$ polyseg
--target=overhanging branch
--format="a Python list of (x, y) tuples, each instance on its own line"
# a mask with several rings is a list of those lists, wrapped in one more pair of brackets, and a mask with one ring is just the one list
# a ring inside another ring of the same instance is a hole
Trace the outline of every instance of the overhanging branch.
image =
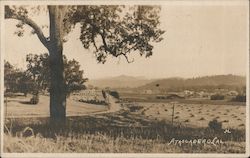
[(117, 54), (117, 53), (113, 51), (109, 48), (105, 39), (104, 33), (100, 33), (102, 40), (104, 45), (105, 51), (109, 51), (113, 56), (117, 57), (121, 55), (124, 56), (127, 62), (130, 63), (134, 62), (134, 59), (130, 60), (129, 59), (127, 55), (127, 53), (129, 53), (134, 47), (135, 49), (135, 46), (127, 50), (126, 52), (122, 53), (122, 52)]
[(34, 29), (34, 31), (37, 35), (37, 36), (43, 45), (48, 49), (49, 45), (49, 41), (47, 39), (44, 35), (41, 28), (31, 19), (25, 16), (21, 16), (14, 14), (8, 14), (4, 17), (7, 19), (14, 19), (19, 20), (28, 25), (32, 28)]
[(124, 53), (120, 53), (120, 55), (123, 55), (127, 61), (129, 63), (135, 62), (134, 61), (134, 59), (130, 60), (126, 54)]

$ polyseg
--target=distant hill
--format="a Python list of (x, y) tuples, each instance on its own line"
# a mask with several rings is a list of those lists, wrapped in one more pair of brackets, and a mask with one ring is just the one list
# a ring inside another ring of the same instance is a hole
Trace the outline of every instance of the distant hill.
[(142, 86), (147, 84), (148, 83), (152, 82), (155, 80), (150, 80), (140, 76), (139, 77), (135, 77), (131, 76), (121, 75), (122, 76), (110, 77), (100, 79), (90, 80), (88, 81), (87, 85), (91, 85), (96, 87), (103, 88), (107, 87), (114, 88), (134, 88)]
[(209, 76), (193, 78), (188, 79), (180, 78), (174, 78), (160, 79), (147, 84), (138, 88), (139, 89), (152, 89), (152, 90), (156, 89), (175, 90), (194, 89), (192, 90), (203, 89), (208, 89), (206, 90), (217, 88), (234, 89), (246, 86), (246, 77), (233, 75), (217, 75), (213, 76)]
[(147, 79), (144, 77), (136, 77), (130, 76), (122, 75), (120, 76), (103, 78), (101, 79), (89, 80), (87, 84), (87, 85), (91, 85), (96, 87), (103, 88), (107, 87), (114, 88), (125, 88), (146, 89), (152, 89), (150, 90), (159, 89), (163, 89), (173, 91), (178, 91), (188, 89), (198, 90), (203, 89), (225, 88), (230, 89), (234, 89), (246, 86), (246, 77), (234, 75), (222, 75), (208, 76), (192, 78), (185, 79), (180, 77), (161, 79)]

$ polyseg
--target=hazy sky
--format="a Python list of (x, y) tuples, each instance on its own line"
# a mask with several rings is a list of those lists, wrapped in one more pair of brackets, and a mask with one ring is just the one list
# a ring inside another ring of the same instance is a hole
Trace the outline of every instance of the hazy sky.
[[(85, 76), (91, 79), (112, 76), (123, 75), (144, 76), (148, 78), (163, 78), (176, 76), (183, 77), (194, 77), (207, 75), (224, 74), (229, 74), (246, 75), (248, 39), (248, 6), (246, 5), (181, 5), (163, 5), (161, 13), (161, 27), (165, 32), (163, 41), (154, 45), (153, 55), (149, 58), (140, 57), (137, 55), (130, 56), (136, 60), (132, 63), (128, 64), (124, 58), (111, 58), (104, 64), (98, 64), (91, 50), (84, 49), (79, 39), (79, 29), (76, 29), (68, 35), (69, 41), (64, 44), (64, 54), (70, 59), (74, 58), (80, 62), (82, 68), (85, 72)], [(25, 57), (27, 53), (43, 53), (48, 51), (43, 46), (35, 35), (30, 35), (30, 31), (26, 31), (25, 36), (21, 38), (14, 35), (16, 20), (5, 20), (5, 59), (21, 68), (26, 66)], [(47, 15), (41, 15), (33, 19), (41, 23), (45, 23), (48, 19)]]

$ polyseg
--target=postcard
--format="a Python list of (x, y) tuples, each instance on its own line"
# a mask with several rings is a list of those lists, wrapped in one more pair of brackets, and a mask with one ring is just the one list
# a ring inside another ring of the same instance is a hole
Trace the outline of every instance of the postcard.
[(198, 1), (194, 0), (178, 1), (137, 1), (133, 0), (125, 1), (116, 0), (112, 1), (68, 1), (2, 0), (0, 4), (1, 8), (1, 87), (1, 157), (12, 157), (249, 157), (249, 151), (249, 0), (236, 1), (210, 0)]

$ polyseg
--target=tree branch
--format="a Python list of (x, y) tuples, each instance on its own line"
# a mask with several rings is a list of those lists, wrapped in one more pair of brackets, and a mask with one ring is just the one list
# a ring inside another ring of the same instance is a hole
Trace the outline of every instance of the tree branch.
[(6, 17), (4, 18), (9, 19), (14, 19), (19, 20), (28, 25), (32, 28), (34, 29), (34, 31), (37, 35), (37, 36), (44, 46), (48, 49), (49, 45), (49, 41), (47, 39), (44, 35), (41, 28), (31, 19), (25, 16), (21, 16), (14, 14), (8, 14), (4, 16)]
[[(133, 60), (135, 59), (129, 60), (128, 56), (124, 53), (120, 53), (120, 55), (123, 55), (127, 61), (129, 63), (131, 63), (135, 61)], [(119, 55), (118, 54), (118, 56), (119, 56)]]
[(113, 56), (117, 57), (121, 55), (123, 55), (129, 64), (130, 63), (134, 62), (134, 59), (130, 60), (129, 59), (127, 55), (127, 53), (129, 53), (132, 49), (136, 47), (136, 45), (126, 51), (127, 52), (122, 53), (122, 52), (118, 54), (117, 53), (112, 51), (108, 46), (105, 39), (104, 34), (105, 33), (100, 33), (100, 34), (102, 38), (103, 43), (105, 48), (105, 51), (109, 51)]
[(98, 50), (94, 37), (93, 33), (91, 39), (92, 37), (92, 40), (93, 44), (96, 50), (97, 53), (98, 51)]

